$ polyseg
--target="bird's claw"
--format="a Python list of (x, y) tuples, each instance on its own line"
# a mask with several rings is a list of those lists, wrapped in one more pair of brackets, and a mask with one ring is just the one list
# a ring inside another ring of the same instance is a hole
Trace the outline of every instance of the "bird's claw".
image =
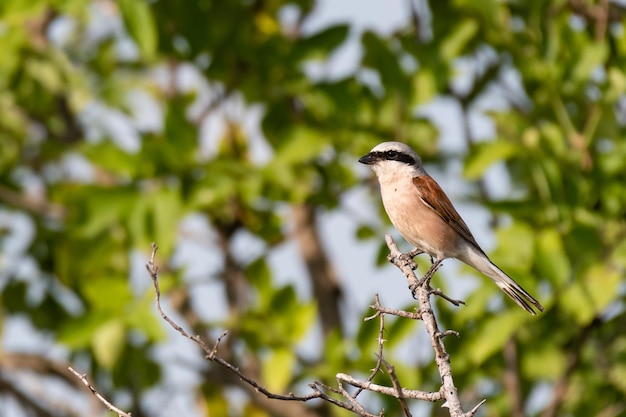
[(417, 299), (417, 291), (419, 287), (420, 284), (418, 280), (411, 280), (413, 281), (409, 284), (409, 288), (414, 299)]
[(401, 253), (398, 258), (401, 261), (406, 265), (411, 266), (409, 267), (413, 270), (417, 270), (418, 266), (417, 263), (413, 260), (413, 256), (412, 253)]

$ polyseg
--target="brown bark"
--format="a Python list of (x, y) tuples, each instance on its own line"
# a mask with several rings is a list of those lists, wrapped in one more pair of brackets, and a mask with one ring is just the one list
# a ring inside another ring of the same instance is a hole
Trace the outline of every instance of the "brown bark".
[(336, 329), (342, 330), (340, 309), (339, 305), (341, 294), (338, 277), (324, 249), (317, 230), (317, 221), (314, 207), (302, 203), (293, 207), (294, 231), (295, 236), (302, 257), (305, 263), (313, 289), (313, 293), (318, 304), (323, 333), (325, 335)]
[(511, 417), (524, 417), (523, 400), (520, 384), (519, 377), (518, 356), (516, 343), (513, 338), (508, 340), (504, 347), (503, 353), (505, 362), (504, 385), (511, 403)]

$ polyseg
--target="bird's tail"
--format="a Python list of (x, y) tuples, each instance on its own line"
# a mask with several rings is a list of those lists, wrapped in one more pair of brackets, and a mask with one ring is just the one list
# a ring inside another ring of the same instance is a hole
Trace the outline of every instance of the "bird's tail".
[(540, 311), (544, 310), (543, 306), (517, 283), (493, 263), (489, 259), (485, 254), (472, 253), (468, 259), (463, 259), (463, 261), (473, 267), (493, 280), (501, 290), (521, 307), (533, 315), (537, 314), (533, 306)]

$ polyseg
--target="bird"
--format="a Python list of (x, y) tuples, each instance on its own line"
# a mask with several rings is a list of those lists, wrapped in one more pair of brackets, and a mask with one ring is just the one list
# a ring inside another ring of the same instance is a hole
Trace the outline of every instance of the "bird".
[(545, 308), (524, 289), (491, 261), (482, 249), (442, 188), (425, 170), (417, 153), (405, 143), (393, 141), (379, 143), (367, 154), (359, 158), (359, 162), (370, 166), (378, 179), (383, 205), (391, 222), (403, 237), (418, 250), (429, 254), (434, 263), (438, 264), (447, 258), (455, 258), (474, 268), (494, 281), (499, 288), (522, 308), (531, 314), (536, 315), (535, 308), (541, 312)]

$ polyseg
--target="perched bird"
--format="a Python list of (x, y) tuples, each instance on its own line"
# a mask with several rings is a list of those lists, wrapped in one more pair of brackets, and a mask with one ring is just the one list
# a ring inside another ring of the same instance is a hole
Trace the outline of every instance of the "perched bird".
[(370, 166), (378, 178), (384, 207), (392, 223), (406, 240), (420, 250), (427, 253), (439, 263), (446, 258), (455, 258), (471, 266), (493, 280), (503, 292), (529, 313), (536, 314), (533, 305), (540, 311), (544, 310), (543, 306), (518, 284), (492, 262), (481, 248), (445, 193), (435, 180), (427, 174), (417, 153), (403, 142), (383, 142), (375, 147), (366, 155), (360, 158), (359, 162)]

